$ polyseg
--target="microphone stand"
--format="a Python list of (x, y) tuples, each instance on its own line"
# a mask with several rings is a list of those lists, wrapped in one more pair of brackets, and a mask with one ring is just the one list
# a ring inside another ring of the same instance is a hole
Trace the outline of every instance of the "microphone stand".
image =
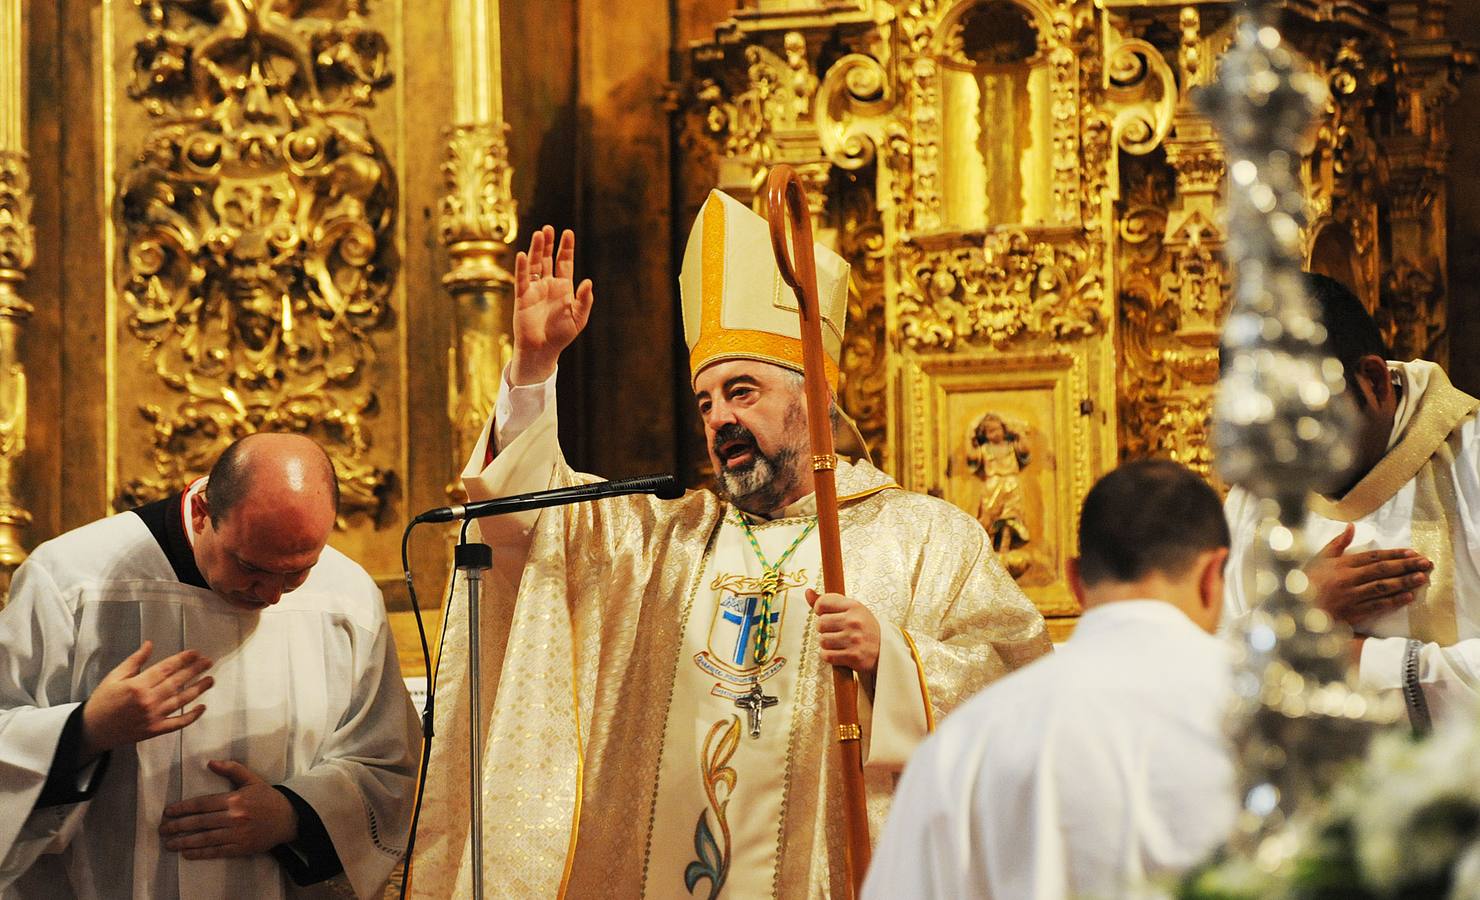
[(462, 537), (455, 549), (455, 566), (467, 579), (469, 646), (468, 655), (470, 740), (469, 778), (472, 826), (470, 837), (473, 875), (472, 898), (482, 900), (483, 890), (483, 869), (482, 836), (483, 824), (481, 794), (482, 749), (480, 686), (481, 635), (479, 613), (482, 573), (492, 567), (492, 549), (488, 544), (467, 542), (465, 527)]

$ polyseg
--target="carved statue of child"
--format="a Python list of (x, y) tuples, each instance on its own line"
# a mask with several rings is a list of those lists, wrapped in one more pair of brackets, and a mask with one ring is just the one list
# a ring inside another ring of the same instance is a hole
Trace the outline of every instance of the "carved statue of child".
[(997, 413), (987, 412), (977, 421), (967, 453), (968, 467), (983, 479), (983, 491), (976, 517), (987, 530), (999, 555), (1027, 543), (1031, 537), (1023, 512), (1023, 491), (1020, 472), (1030, 461), (1029, 449), (1021, 437)]

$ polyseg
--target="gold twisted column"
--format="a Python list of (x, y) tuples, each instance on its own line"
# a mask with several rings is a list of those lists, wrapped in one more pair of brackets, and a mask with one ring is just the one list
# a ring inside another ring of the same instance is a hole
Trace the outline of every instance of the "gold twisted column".
[(34, 229), (32, 225), (28, 159), (25, 150), (25, 108), (23, 0), (0, 0), (0, 592), (0, 606), (8, 591), (11, 574), (26, 557), (20, 535), (31, 519), (16, 495), (18, 461), (25, 448), (27, 413), (26, 375), (20, 356), (20, 339), (23, 326), (34, 310), (18, 291), (34, 258)]
[[(450, 269), (444, 280), (456, 303), (454, 343), (450, 351), (449, 413), (455, 436), (454, 463), (460, 470), (496, 400), (500, 374), (512, 351), (512, 279), (508, 264), (518, 225), (502, 110), (498, 0), (451, 0), (451, 28), (454, 69), (454, 123), (447, 133), (448, 147), (443, 169), (447, 192), (441, 208), (440, 233), (450, 255)], [(460, 491), (455, 478), (448, 492), (456, 496)]]

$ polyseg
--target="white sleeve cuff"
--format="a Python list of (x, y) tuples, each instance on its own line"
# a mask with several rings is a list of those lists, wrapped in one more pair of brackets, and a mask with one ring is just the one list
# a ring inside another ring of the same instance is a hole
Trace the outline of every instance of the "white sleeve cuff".
[(501, 375), (499, 393), (495, 404), (494, 427), (495, 452), (501, 451), (532, 425), (546, 409), (554, 406), (556, 401), (556, 384), (558, 369), (547, 379), (539, 384), (515, 386), (510, 381), (510, 367), (506, 366)]
[(1368, 637), (1363, 644), (1358, 666), (1359, 685), (1364, 689), (1375, 692), (1402, 689), (1402, 666), (1408, 640), (1400, 637), (1384, 638)]
[(897, 625), (881, 622), (881, 644), (872, 699), (862, 690), (859, 694), (859, 713), (864, 735), (863, 757), (865, 765), (871, 769), (895, 772), (902, 770), (912, 753), (931, 731), (931, 716), (927, 709), (928, 693), (922, 682), (922, 672), (909, 639)]

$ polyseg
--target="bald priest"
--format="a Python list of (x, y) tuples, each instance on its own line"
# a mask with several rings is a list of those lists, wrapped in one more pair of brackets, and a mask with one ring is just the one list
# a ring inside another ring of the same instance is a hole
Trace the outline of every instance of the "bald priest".
[(378, 588), (365, 571), (326, 544), (337, 514), (338, 489), (332, 463), (318, 446), (300, 435), (261, 434), (242, 438), (223, 453), (208, 478), (164, 500), (89, 524), (40, 545), (15, 574), (8, 605), (0, 615), (0, 895), (6, 898), (276, 898), (309, 891), (377, 898), (406, 844), (420, 730), (402, 680)]
[[(845, 891), (830, 663), (858, 672), (869, 822), (878, 834), (898, 771), (934, 722), (982, 685), (1050, 650), (1042, 618), (1004, 570), (978, 522), (941, 500), (907, 492), (865, 461), (837, 465), (841, 536), (849, 595), (823, 594), (794, 298), (779, 279), (765, 221), (725, 194), (713, 192), (690, 235), (680, 280), (693, 388), (718, 485), (674, 501), (628, 498), (479, 523), (495, 551), (494, 590), (483, 619), (485, 734), (483, 876), (490, 888), (510, 896), (633, 897), (824, 897)], [(589, 281), (573, 290), (573, 237), (544, 230), (516, 263), (515, 351), (492, 422), (463, 477), (472, 497), (498, 496), (592, 480), (567, 466), (557, 442), (554, 376), (558, 355), (584, 327), (593, 301)], [(453, 613), (439, 687), (442, 703), (427, 801), (440, 815), (419, 835), (413, 882), (424, 896), (467, 896), (472, 874), (467, 830), (464, 619)], [(846, 301), (847, 263), (817, 246), (830, 381), (835, 389)]]

